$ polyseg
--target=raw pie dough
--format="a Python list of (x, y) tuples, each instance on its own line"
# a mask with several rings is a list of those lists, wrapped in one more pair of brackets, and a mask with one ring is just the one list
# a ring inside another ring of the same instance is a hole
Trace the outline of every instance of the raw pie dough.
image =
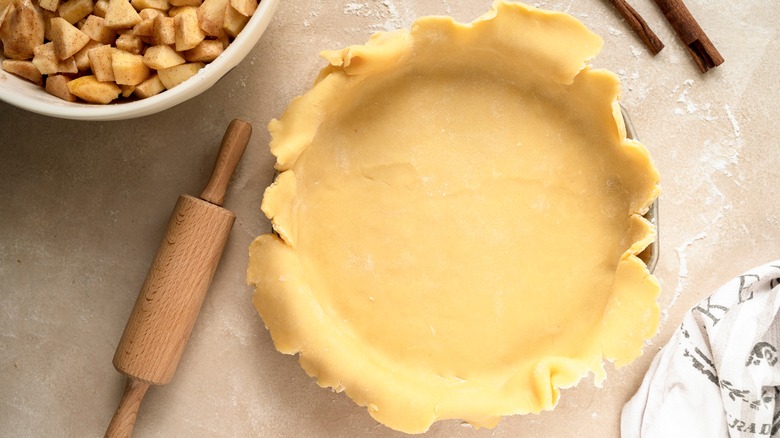
[(657, 332), (659, 285), (636, 255), (654, 239), (654, 228), (642, 217), (658, 193), (658, 175), (643, 145), (627, 139), (617, 100), (620, 80), (611, 72), (591, 69), (586, 62), (599, 51), (603, 41), (571, 16), (498, 1), (488, 13), (467, 25), (442, 16), (418, 19), (410, 31), (375, 34), (366, 45), (323, 53), (329, 62), (310, 91), (294, 100), (280, 119), (269, 124), (279, 175), (264, 195), (262, 209), (277, 233), (259, 236), (251, 246), (248, 279), (256, 287), (254, 302), (281, 353), (299, 354), (302, 367), (322, 385), (342, 390), (384, 425), (409, 433), (424, 432), (437, 419), (459, 418), (479, 426), (494, 426), (500, 416), (552, 409), (557, 402), (560, 388), (570, 387), (591, 371), (599, 383), (604, 377), (602, 358), (625, 364), (641, 354), (643, 342)]

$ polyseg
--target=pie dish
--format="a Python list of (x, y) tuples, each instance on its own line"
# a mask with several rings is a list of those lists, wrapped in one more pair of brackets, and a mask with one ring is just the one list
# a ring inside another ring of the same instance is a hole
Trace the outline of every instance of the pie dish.
[(407, 31), (375, 34), (367, 44), (322, 53), (328, 63), (309, 92), (293, 100), (281, 118), (270, 123), (272, 153), (277, 157), (277, 178), (264, 194), (262, 209), (275, 229), (252, 242), (247, 279), (255, 288), (254, 303), (280, 352), (299, 355), (301, 365), (321, 386), (343, 391), (382, 424), (407, 433), (425, 432), (435, 420), (459, 418), (477, 426), (493, 427), (501, 416), (553, 409), (563, 389), (592, 372), (597, 383), (604, 379), (603, 359), (623, 366), (641, 354), (644, 341), (657, 332), (659, 284), (637, 256), (655, 237), (653, 226), (642, 217), (657, 196), (659, 176), (644, 146), (627, 138), (618, 102), (619, 80), (612, 72), (590, 68), (588, 61), (600, 51), (602, 40), (571, 16), (498, 0), (487, 14), (466, 25), (447, 17), (422, 17)]

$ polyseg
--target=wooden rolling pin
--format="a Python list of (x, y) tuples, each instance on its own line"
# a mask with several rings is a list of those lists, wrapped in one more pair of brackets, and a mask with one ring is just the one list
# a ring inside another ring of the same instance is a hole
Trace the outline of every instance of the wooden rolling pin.
[(163, 385), (169, 383), (176, 369), (222, 254), (235, 218), (233, 213), (221, 207), (230, 178), (244, 151), (251, 135), (251, 124), (235, 118), (230, 124), (224, 136), (210, 180), (198, 199), (187, 195), (180, 196), (172, 214), (166, 231), (148, 272), (113, 359), (114, 367), (127, 377), (125, 392), (106, 432), (106, 438), (127, 437), (131, 435), (140, 404), (150, 385)]

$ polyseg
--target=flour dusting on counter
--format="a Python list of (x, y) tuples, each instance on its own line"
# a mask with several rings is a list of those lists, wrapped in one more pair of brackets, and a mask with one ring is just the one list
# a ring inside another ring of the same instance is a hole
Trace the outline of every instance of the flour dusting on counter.
[(306, 28), (310, 27), (313, 22), (317, 20), (322, 9), (322, 4), (318, 2), (313, 5), (311, 10), (308, 11), (308, 17), (304, 18), (303, 24)]
[(719, 172), (731, 178), (734, 183), (739, 185), (739, 181), (742, 177), (740, 173), (735, 179), (731, 169), (738, 169), (740, 154), (743, 144), (739, 125), (728, 104), (724, 104), (724, 111), (730, 123), (733, 139), (725, 139), (718, 141), (705, 140), (705, 146), (702, 152), (700, 163), (706, 169), (710, 169), (710, 173)]
[(736, 145), (741, 149), (742, 145), (742, 140), (740, 127), (729, 105), (725, 103), (724, 109), (733, 129), (733, 133), (735, 138)]
[(689, 274), (686, 251), (692, 244), (699, 240), (705, 239), (708, 235), (704, 232), (702, 232), (685, 242), (681, 245), (675, 248), (679, 262), (679, 267), (677, 283), (674, 293), (668, 305), (663, 310), (661, 314), (661, 321), (660, 325), (664, 326), (668, 320), (669, 316), (669, 310), (673, 307), (685, 288)]
[(392, 31), (411, 26), (416, 14), (407, 7), (399, 11), (399, 9), (393, 0), (386, 0), (376, 1), (362, 3), (354, 2), (349, 2), (344, 5), (343, 12), (346, 15), (352, 15), (360, 17), (370, 17), (382, 19), (384, 23), (371, 24), (366, 28), (369, 32), (382, 31)]
[[(674, 110), (674, 114), (679, 115), (686, 115), (697, 114), (698, 119), (703, 121), (712, 122), (719, 119), (712, 112), (713, 106), (711, 102), (700, 103), (695, 101), (688, 96), (694, 84), (694, 79), (687, 79), (680, 85), (674, 87), (669, 96), (671, 98), (677, 95), (676, 103), (679, 105)], [(683, 88), (681, 92), (679, 90)]]
[(631, 93), (625, 96), (624, 102), (634, 105), (642, 103), (649, 95), (650, 89), (646, 81), (642, 81), (639, 73), (638, 58), (635, 58), (635, 66), (629, 75), (625, 69), (621, 68), (616, 71), (621, 81), (623, 88)]
[(369, 9), (367, 4), (361, 3), (347, 3), (343, 10), (344, 14), (350, 14), (360, 16), (371, 16), (371, 12)]

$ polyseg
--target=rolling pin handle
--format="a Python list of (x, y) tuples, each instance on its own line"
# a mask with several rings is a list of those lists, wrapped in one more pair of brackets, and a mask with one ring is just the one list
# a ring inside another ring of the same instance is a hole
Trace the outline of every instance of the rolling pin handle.
[(252, 132), (252, 127), (250, 123), (240, 119), (234, 119), (230, 123), (224, 135), (210, 179), (200, 196), (200, 198), (218, 206), (222, 206), (227, 188), (231, 177), (247, 145)]
[(128, 438), (131, 436), (141, 402), (150, 384), (145, 382), (128, 377), (124, 394), (120, 403), (105, 434), (105, 438)]

